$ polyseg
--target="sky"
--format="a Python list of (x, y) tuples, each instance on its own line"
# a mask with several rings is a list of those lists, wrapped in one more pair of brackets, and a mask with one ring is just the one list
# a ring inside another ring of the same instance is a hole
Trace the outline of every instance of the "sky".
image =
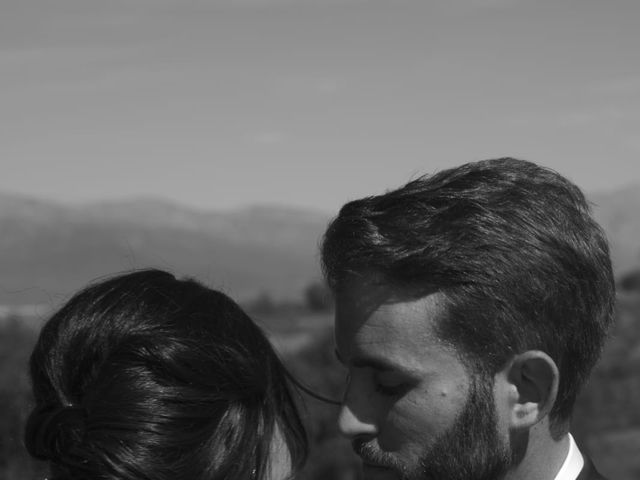
[(608, 191), (640, 182), (640, 2), (629, 0), (179, 0), (0, 0), (0, 191), (71, 203), (154, 196), (205, 209), (227, 209), (265, 203), (333, 212), (346, 201), (398, 186), (418, 176), (470, 161), (505, 156), (525, 158), (558, 170), (589, 192)]

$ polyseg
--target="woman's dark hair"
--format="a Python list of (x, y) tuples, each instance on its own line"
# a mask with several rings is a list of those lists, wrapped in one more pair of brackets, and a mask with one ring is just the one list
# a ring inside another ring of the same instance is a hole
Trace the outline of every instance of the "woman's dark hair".
[(145, 270), (119, 276), (88, 287), (77, 294), (50, 319), (43, 328), (30, 360), (30, 371), (36, 405), (28, 420), (25, 435), (26, 447), (32, 456), (50, 462), (53, 478), (57, 480), (94, 479), (212, 480), (265, 479), (276, 436), (287, 446), (293, 469), (303, 463), (307, 449), (307, 440), (292, 395), (287, 373), (262, 331), (229, 296), (205, 287), (193, 280), (179, 280), (169, 273), (156, 270)]
[(447, 311), (436, 327), (440, 337), (454, 345), (470, 364), (494, 374), (514, 355), (530, 349), (546, 351), (558, 365), (560, 376), (558, 397), (550, 415), (554, 428), (569, 418), (578, 391), (598, 358), (612, 317), (615, 297), (612, 269), (606, 237), (593, 218), (584, 196), (576, 186), (555, 172), (526, 161), (503, 158), (472, 163), (417, 179), (400, 188), (381, 195), (356, 200), (345, 204), (326, 232), (322, 249), (323, 267), (329, 284), (337, 296), (346, 290), (355, 278), (382, 278), (381, 283), (406, 292), (442, 292), (447, 300)]

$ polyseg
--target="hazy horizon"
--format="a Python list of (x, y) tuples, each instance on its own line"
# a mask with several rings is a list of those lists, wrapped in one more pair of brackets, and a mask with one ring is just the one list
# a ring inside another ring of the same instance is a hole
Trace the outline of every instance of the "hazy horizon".
[[(160, 194), (147, 194), (139, 195), (133, 194), (126, 196), (84, 199), (54, 199), (41, 195), (29, 193), (12, 191), (8, 189), (0, 190), (0, 195), (6, 195), (53, 204), (64, 207), (74, 208), (133, 202), (148, 202), (168, 203), (177, 207), (195, 211), (206, 212), (232, 213), (240, 211), (264, 208), (268, 209), (289, 210), (293, 212), (307, 212), (320, 215), (330, 216), (336, 214), (340, 206), (334, 211), (311, 205), (299, 205), (291, 203), (282, 203), (263, 201), (256, 199), (254, 203), (250, 203), (218, 207), (214, 205), (205, 205), (191, 204), (185, 201)], [(640, 181), (596, 191), (583, 191), (589, 200), (591, 196), (612, 194), (631, 189), (640, 191)], [(384, 190), (368, 193), (372, 195), (383, 193)]]

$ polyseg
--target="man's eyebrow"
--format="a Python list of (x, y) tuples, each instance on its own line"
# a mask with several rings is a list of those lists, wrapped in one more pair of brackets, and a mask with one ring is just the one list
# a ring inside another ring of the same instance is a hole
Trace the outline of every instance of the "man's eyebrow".
[[(353, 367), (360, 368), (372, 368), (376, 370), (381, 371), (403, 370), (403, 369), (384, 359), (367, 356), (360, 357), (356, 356), (349, 362)], [(336, 348), (334, 352), (337, 359), (343, 366), (347, 366), (347, 362), (342, 358), (338, 350)]]

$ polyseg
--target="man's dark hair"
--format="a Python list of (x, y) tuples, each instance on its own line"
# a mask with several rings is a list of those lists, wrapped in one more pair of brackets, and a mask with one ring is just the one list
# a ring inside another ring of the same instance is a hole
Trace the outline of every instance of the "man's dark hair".
[(30, 371), (36, 405), (27, 422), (25, 441), (28, 451), (37, 458), (49, 461), (54, 480), (69, 480), (83, 478), (120, 479), (195, 480), (264, 478), (276, 431), (280, 432), (289, 449), (294, 468), (303, 461), (307, 446), (305, 434), (292, 397), (286, 371), (263, 333), (235, 302), (225, 295), (191, 280), (179, 280), (167, 272), (148, 270), (122, 275), (91, 286), (78, 293), (49, 320), (42, 330), (30, 360)]
[(615, 291), (608, 245), (604, 233), (593, 219), (584, 196), (576, 186), (557, 173), (530, 162), (508, 158), (502, 158), (471, 163), (419, 178), (398, 189), (347, 203), (329, 226), (322, 245), (322, 260), (327, 282), (338, 297), (356, 278), (378, 277), (386, 285), (412, 292), (442, 291), (446, 300), (446, 313), (436, 326), (437, 335), (457, 348), (471, 367), (494, 374), (514, 355), (527, 350), (538, 349), (550, 355), (560, 368), (559, 394), (550, 414), (552, 425), (562, 424), (569, 418), (578, 392), (598, 358), (613, 315)]

